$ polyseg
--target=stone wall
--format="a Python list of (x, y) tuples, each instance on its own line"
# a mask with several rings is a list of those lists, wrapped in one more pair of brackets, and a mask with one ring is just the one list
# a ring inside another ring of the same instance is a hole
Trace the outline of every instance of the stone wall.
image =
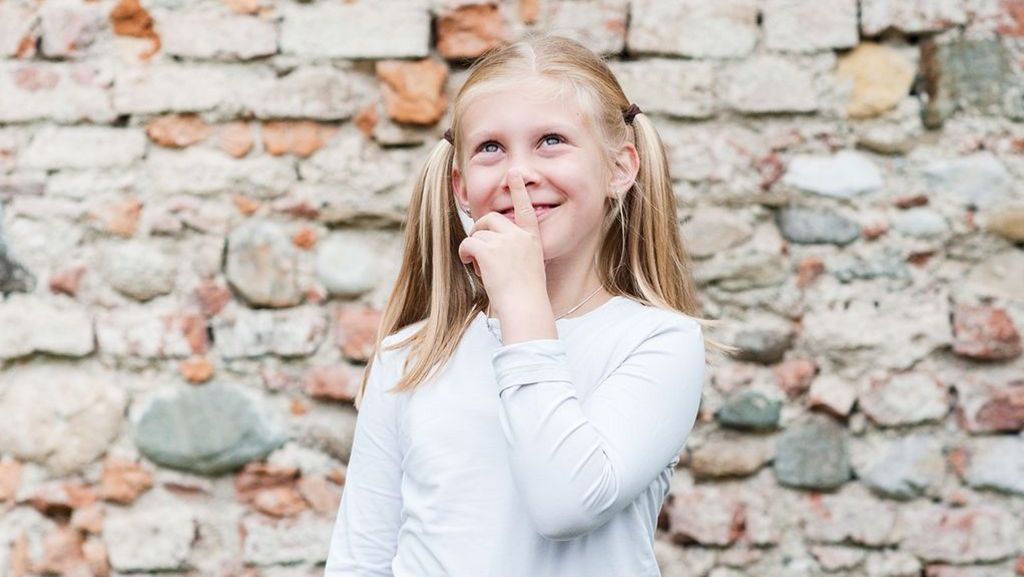
[(1024, 576), (1024, 366), (1018, 329), (1024, 322), (1024, 3), (1020, 0), (655, 0), (358, 1), (4, 0), (0, 4), (0, 570), (3, 575), (319, 575), (342, 488), (356, 414), (351, 403), (398, 260), (401, 228), (414, 172), (448, 124), (448, 106), (472, 59), (498, 39), (546, 29), (576, 38), (609, 57), (628, 94), (655, 120), (669, 149), (684, 232), (708, 315), (730, 321), (715, 335), (743, 350), (710, 370), (700, 420), (680, 464), (658, 530), (657, 551), (665, 576)]

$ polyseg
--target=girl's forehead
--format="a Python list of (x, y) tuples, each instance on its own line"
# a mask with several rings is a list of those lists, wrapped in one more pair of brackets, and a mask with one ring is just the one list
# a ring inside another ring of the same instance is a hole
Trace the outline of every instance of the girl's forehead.
[(587, 125), (586, 116), (573, 91), (560, 82), (542, 78), (534, 78), (518, 83), (505, 83), (494, 85), (473, 94), (463, 109), (463, 115), (461, 120), (463, 135), (482, 130), (499, 129), (503, 126), (519, 127), (529, 125), (557, 122), (583, 128)]

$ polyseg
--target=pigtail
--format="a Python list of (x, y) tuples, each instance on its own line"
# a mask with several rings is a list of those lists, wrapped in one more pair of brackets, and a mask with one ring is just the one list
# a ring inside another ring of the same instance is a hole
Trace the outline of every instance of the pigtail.
[[(668, 154), (656, 128), (647, 115), (640, 113), (632, 118), (631, 126), (640, 164), (635, 183), (623, 204), (623, 243), (626, 248), (622, 256), (628, 263), (628, 273), (623, 280), (634, 283), (629, 292), (642, 295), (654, 305), (680, 311), (694, 318), (703, 326), (712, 327), (719, 325), (722, 321), (703, 318), (698, 294), (693, 277), (693, 263), (682, 239), (677, 216), (678, 206), (669, 169)], [(709, 349), (729, 354), (737, 353), (739, 349), (713, 339), (705, 337)]]
[[(451, 171), (457, 149), (452, 143), (442, 137), (430, 150), (414, 183), (405, 225), (402, 264), (378, 325), (374, 351), (382, 351), (384, 338), (411, 324), (427, 319), (424, 329), (388, 346), (385, 351), (412, 344), (402, 370), (403, 375), (390, 392), (403, 392), (411, 389), (420, 381), (433, 375), (430, 369), (440, 369), (437, 359), (450, 357), (463, 331), (458, 327), (468, 325), (480, 302), (477, 286), (473, 283), (469, 266), (456, 259), (458, 247), (466, 235), (455, 204), (451, 183)], [(354, 405), (359, 407), (373, 362), (372, 356), (365, 368)], [(457, 319), (458, 325), (453, 327), (449, 319)]]

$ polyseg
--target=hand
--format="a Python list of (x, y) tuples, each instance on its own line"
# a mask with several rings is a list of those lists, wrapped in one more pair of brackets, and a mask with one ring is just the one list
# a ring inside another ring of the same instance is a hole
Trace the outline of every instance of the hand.
[(513, 168), (506, 174), (514, 207), (515, 223), (493, 210), (475, 221), (468, 237), (459, 246), (459, 258), (464, 263), (472, 262), (477, 273), (481, 278), (494, 311), (510, 310), (523, 301), (534, 302), (541, 296), (547, 301), (546, 275), (539, 223), (521, 175)]

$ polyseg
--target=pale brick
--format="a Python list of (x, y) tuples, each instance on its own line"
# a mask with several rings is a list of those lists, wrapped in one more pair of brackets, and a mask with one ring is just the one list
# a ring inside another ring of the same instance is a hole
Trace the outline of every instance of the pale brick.
[(902, 512), (903, 530), (905, 537), (902, 546), (904, 550), (926, 561), (940, 561), (961, 564), (1000, 560), (1019, 552), (1020, 535), (1024, 528), (1019, 515), (1004, 507), (998, 507), (990, 504), (956, 508), (925, 502), (917, 502)]
[(49, 57), (59, 57), (64, 58), (84, 56), (105, 25), (106, 15), (103, 6), (98, 4), (78, 2), (71, 0), (49, 0), (43, 3), (39, 12), (42, 41), (41, 45), (42, 53)]
[(168, 310), (141, 307), (123, 307), (113, 310), (97, 313), (95, 329), (100, 352), (118, 357), (163, 358), (181, 358), (204, 352), (207, 348), (206, 323), (200, 315)]
[(539, 27), (546, 32), (576, 40), (599, 54), (617, 54), (623, 51), (626, 40), (628, 0), (552, 0), (544, 3)]
[(752, 114), (767, 113), (793, 113), (814, 112), (818, 107), (816, 91), (813, 74), (805, 68), (778, 56), (765, 55), (750, 58), (730, 68), (724, 75), (723, 84), (725, 88), (724, 97), (728, 105), (740, 112)]
[(891, 28), (908, 33), (934, 32), (966, 23), (967, 17), (963, 1), (958, 0), (860, 0), (861, 30), (865, 35), (874, 36)]
[(200, 112), (217, 110), (226, 114), (239, 112), (241, 94), (256, 88), (274, 76), (271, 70), (245, 65), (199, 63), (179, 64), (162, 63), (148, 65), (128, 66), (118, 69), (114, 83), (112, 100), (118, 113), (127, 114), (153, 114), (169, 112)]
[(266, 78), (251, 90), (240, 95), (243, 106), (257, 118), (264, 119), (297, 117), (320, 120), (342, 120), (351, 117), (355, 112), (359, 104), (371, 90), (372, 82), (370, 78), (365, 78), (354, 72), (329, 66), (310, 66), (299, 68), (284, 76)]
[(326, 313), (318, 307), (310, 306), (295, 307), (283, 310), (251, 310), (235, 306), (228, 308), (211, 321), (217, 350), (223, 358), (257, 357), (270, 354), (282, 356), (307, 356), (315, 352), (324, 338), (327, 327)]
[(294, 159), (289, 158), (262, 156), (243, 159), (236, 159), (217, 150), (193, 147), (182, 150), (152, 149), (147, 156), (144, 167), (147, 181), (154, 191), (163, 194), (183, 193), (205, 195), (240, 192), (260, 198), (271, 198), (284, 193), (295, 181)]
[(127, 129), (90, 126), (58, 127), (50, 126), (39, 131), (20, 158), (20, 164), (27, 168), (50, 169), (76, 168), (83, 169), (118, 167), (128, 166), (141, 159), (145, 151), (146, 141), (145, 134), (137, 129)]
[(839, 48), (850, 48), (858, 42), (858, 13), (856, 0), (828, 0), (813, 2), (802, 0), (766, 0), (763, 9), (764, 42), (766, 47), (773, 50), (800, 52), (809, 52)]
[(896, 508), (890, 503), (873, 497), (863, 486), (851, 482), (836, 493), (826, 495), (812, 494), (806, 497), (802, 507), (805, 534), (809, 540), (826, 543), (836, 543), (851, 542), (861, 545), (876, 547), (896, 544), (899, 540)]
[(106, 520), (103, 536), (109, 555), (110, 564), (114, 570), (125, 572), (147, 572), (180, 570), (188, 567), (188, 556), (197, 532), (195, 515), (182, 503), (167, 499), (144, 499), (142, 503), (131, 508), (111, 508)]
[(330, 534), (333, 524), (333, 518), (320, 516), (311, 511), (306, 511), (298, 517), (280, 520), (272, 520), (264, 516), (256, 515), (247, 515), (241, 520), (240, 529), (244, 534), (243, 557), (246, 563), (257, 565), (274, 565), (288, 563), (321, 563), (326, 560), (329, 542), (322, 537), (326, 534)]
[(635, 0), (632, 5), (630, 26), (627, 41), (631, 52), (669, 54), (702, 58), (725, 58), (745, 56), (753, 50), (758, 36), (757, 15), (759, 2), (755, 0), (724, 0), (717, 2), (708, 2), (704, 0), (680, 0), (669, 2), (658, 0)]
[[(664, 114), (671, 117), (684, 118), (707, 118), (715, 113), (714, 92), (714, 73), (712, 65), (707, 62), (697, 62), (674, 59), (652, 58), (630, 62), (611, 62), (610, 65), (629, 100), (640, 103), (644, 113)], [(651, 81), (658, 78), (658, 82)]]
[[(22, 460), (31, 461), (46, 466), (50, 472), (59, 476), (75, 473), (103, 454), (120, 431), (127, 397), (116, 376), (97, 363), (83, 362), (72, 365), (36, 363), (6, 367), (0, 374), (0, 416), (0, 446), (4, 447), (4, 452)], [(33, 487), (22, 482), (27, 491)]]
[(76, 357), (86, 356), (94, 350), (92, 319), (88, 313), (70, 299), (59, 297), (46, 299), (33, 295), (13, 295), (0, 304), (0, 326), (5, 327), (0, 333), (0, 359), (11, 359), (37, 352)]
[(429, 53), (431, 25), (428, 7), (422, 0), (372, 0), (352, 3), (316, 3), (307, 5), (291, 3), (280, 7), (283, 15), (280, 44), (282, 53), (313, 58), (346, 58), (361, 59), (426, 57)]
[(248, 60), (275, 54), (277, 50), (277, 32), (272, 22), (258, 17), (234, 14), (226, 9), (222, 10), (195, 9), (155, 14), (156, 30), (161, 39), (163, 52), (172, 55), (198, 59), (233, 60)]
[(64, 63), (0, 61), (0, 123), (40, 121), (67, 123), (91, 122), (101, 124), (112, 122), (116, 117), (105, 87), (109, 72), (91, 63), (68, 64)]
[(30, 35), (38, 21), (37, 13), (27, 6), (18, 5), (13, 2), (1, 2), (0, 7), (0, 57), (12, 57), (17, 55), (28, 39), (30, 43), (32, 39)]

